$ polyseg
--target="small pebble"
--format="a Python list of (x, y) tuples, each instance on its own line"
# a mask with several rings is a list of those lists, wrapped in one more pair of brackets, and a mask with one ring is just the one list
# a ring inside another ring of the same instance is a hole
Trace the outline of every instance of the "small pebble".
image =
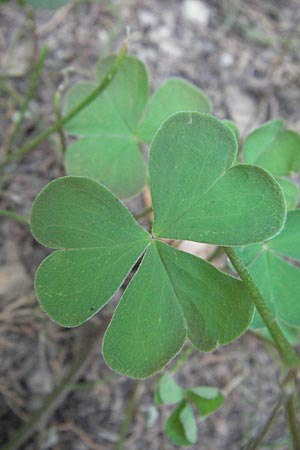
[(228, 53), (229, 52), (225, 52), (221, 54), (220, 59), (220, 65), (223, 67), (230, 67), (232, 66), (234, 62), (234, 58), (233, 58), (232, 54)]
[(186, 20), (195, 24), (202, 27), (207, 27), (210, 19), (210, 10), (208, 6), (203, 2), (199, 0), (185, 0), (182, 6), (182, 12), (183, 16)]

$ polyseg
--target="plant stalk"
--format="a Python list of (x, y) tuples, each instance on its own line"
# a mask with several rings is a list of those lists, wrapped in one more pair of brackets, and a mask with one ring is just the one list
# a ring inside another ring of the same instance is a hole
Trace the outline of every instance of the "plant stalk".
[(142, 381), (141, 380), (137, 380), (133, 389), (128, 405), (125, 416), (125, 419), (122, 425), (120, 433), (119, 439), (115, 447), (115, 450), (122, 450), (132, 419), (135, 411), (138, 394)]
[(19, 222), (20, 223), (28, 225), (28, 219), (24, 216), (18, 213), (12, 211), (6, 210), (0, 210), (0, 216), (2, 216), (13, 219)]
[[(61, 96), (59, 92), (56, 92), (54, 99), (54, 106), (56, 118), (57, 122), (58, 121), (62, 119), (61, 106)], [(67, 148), (66, 139), (63, 128), (61, 126), (57, 131), (61, 146), (61, 152), (64, 157)]]
[(192, 352), (194, 349), (195, 348), (190, 345), (185, 350), (178, 358), (171, 370), (172, 373), (176, 373), (181, 366), (186, 360)]
[(262, 429), (256, 437), (250, 440), (250, 441), (244, 448), (244, 450), (257, 450), (262, 442), (264, 438), (270, 430), (274, 422), (278, 415), (286, 400), (286, 395), (282, 393), (279, 398), (272, 411), (268, 419)]
[(244, 283), (248, 290), (251, 298), (261, 316), (273, 339), (286, 367), (299, 367), (300, 363), (300, 360), (297, 354), (289, 342), (284, 335), (277, 321), (262, 295), (261, 294), (243, 262), (232, 247), (224, 247), (225, 252), (235, 268), (241, 279)]
[(60, 129), (93, 101), (101, 94), (113, 79), (118, 71), (121, 64), (126, 55), (127, 51), (126, 44), (123, 44), (115, 60), (107, 72), (102, 82), (82, 101), (65, 116), (61, 119), (57, 121), (50, 127), (43, 132), (37, 137), (26, 144), (14, 153), (10, 154), (0, 162), (0, 168), (4, 167), (11, 162), (25, 155), (34, 149), (52, 134)]
[(300, 450), (300, 417), (296, 414), (300, 411), (297, 411), (297, 396), (295, 390), (290, 396), (286, 404), (286, 415), (289, 428), (293, 443), (293, 446), (294, 450)]

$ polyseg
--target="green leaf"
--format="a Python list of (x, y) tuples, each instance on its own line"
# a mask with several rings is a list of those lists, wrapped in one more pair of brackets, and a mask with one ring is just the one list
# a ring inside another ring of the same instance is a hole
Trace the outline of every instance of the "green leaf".
[(107, 363), (115, 371), (136, 378), (145, 378), (159, 371), (177, 354), (184, 343), (187, 335), (194, 346), (201, 350), (208, 351), (233, 341), (245, 331), (252, 319), (253, 307), (246, 290), (241, 282), (219, 271), (212, 265), (192, 255), (180, 251), (158, 241), (154, 241), (150, 246), (138, 271), (123, 295), (104, 338), (103, 352)]
[(197, 439), (197, 428), (195, 420), (192, 409), (190, 405), (183, 400), (180, 405), (175, 409), (168, 419), (166, 423), (166, 432), (169, 438), (174, 444), (182, 446), (189, 445), (196, 443)]
[(171, 78), (161, 85), (151, 98), (147, 109), (145, 117), (140, 126), (138, 133), (142, 141), (150, 143), (154, 135), (164, 121), (171, 115), (180, 111), (196, 111), (205, 113), (209, 113), (211, 110), (211, 105), (210, 101), (201, 89), (188, 82), (183, 79), (177, 78)]
[(300, 210), (288, 212), (287, 220), (283, 230), (277, 238), (270, 241), (267, 244), (269, 248), (278, 253), (283, 257), (286, 257), (294, 259), (297, 261), (300, 261)]
[[(288, 212), (286, 224), (282, 232), (274, 239), (259, 246), (249, 246), (239, 249), (239, 254), (244, 262), (247, 266), (250, 273), (271, 309), (278, 320), (283, 322), (287, 325), (296, 327), (300, 327), (300, 287), (299, 283), (300, 275), (300, 210)], [(263, 328), (264, 324), (258, 312), (256, 311), (252, 325), (253, 328)]]
[[(135, 57), (126, 56), (116, 76), (101, 95), (66, 125), (66, 130), (71, 134), (86, 138), (69, 145), (66, 154), (66, 170), (68, 174), (88, 176), (103, 183), (121, 198), (129, 198), (141, 191), (146, 183), (146, 167), (135, 133), (142, 114), (145, 108), (149, 92), (147, 73), (144, 64)], [(96, 83), (78, 83), (67, 93), (65, 110), (66, 114), (85, 98), (96, 87)], [(114, 60), (114, 56), (108, 56), (98, 65), (97, 74), (100, 83)]]
[(280, 186), (267, 172), (260, 168), (243, 164), (231, 167), (236, 158), (237, 142), (231, 130), (219, 120), (209, 115), (197, 113), (176, 113), (165, 122), (156, 135), (151, 145), (149, 165), (150, 182), (154, 213), (154, 224), (153, 233), (158, 237), (166, 237), (174, 239), (183, 239), (222, 245), (239, 245), (260, 242), (277, 234), (283, 227), (286, 211), (285, 203)]
[(166, 271), (165, 271), (155, 244), (153, 242), (148, 249), (144, 258), (137, 272), (127, 288), (115, 312), (112, 320), (105, 334), (103, 346), (103, 355), (108, 365), (117, 372), (136, 378), (145, 378), (151, 376), (165, 366), (179, 351), (186, 339), (186, 332), (184, 319), (176, 301), (176, 297)]
[[(92, 137), (101, 136), (122, 137), (133, 138), (136, 128), (147, 102), (149, 89), (146, 69), (143, 63), (136, 58), (130, 56), (126, 56), (119, 70), (114, 78), (108, 86), (98, 98), (80, 112), (76, 117), (66, 124), (65, 128), (71, 134), (79, 136), (88, 136)], [(96, 87), (96, 83), (81, 83), (77, 84), (67, 92), (65, 111), (66, 115), (76, 106)], [(114, 56), (109, 56), (103, 60), (98, 68), (98, 81), (101, 82), (104, 75), (114, 60)]]
[(67, 173), (71, 175), (78, 175), (87, 176), (101, 182), (121, 198), (129, 198), (141, 191), (146, 183), (146, 169), (144, 159), (137, 143), (129, 139), (113, 138), (107, 137), (86, 138), (75, 141), (69, 146), (66, 154), (65, 163)]
[(201, 417), (205, 417), (212, 413), (216, 410), (223, 404), (225, 399), (222, 393), (217, 388), (204, 386), (193, 388), (188, 389), (186, 393), (186, 399), (192, 402), (197, 408)]
[(293, 182), (288, 179), (280, 177), (275, 178), (282, 188), (285, 195), (286, 200), (287, 204), (287, 210), (291, 210), (295, 209), (298, 202), (299, 193), (299, 189), (297, 185)]
[(282, 176), (289, 175), (293, 172), (300, 172), (300, 135), (293, 131), (284, 129), (284, 122), (280, 119), (276, 119), (268, 122), (250, 134), (245, 141), (243, 149), (244, 162), (258, 165), (270, 171), (273, 175)]
[[(110, 97), (118, 110), (117, 112), (123, 115), (123, 121), (127, 124), (129, 129), (136, 131), (137, 125), (145, 109), (149, 95), (149, 86), (147, 70), (143, 62), (134, 56), (127, 55), (122, 63), (121, 67), (114, 79), (105, 91), (106, 95)], [(98, 82), (101, 82), (114, 61), (116, 56), (117, 55), (111, 55), (100, 61), (97, 66), (97, 78)]]
[(35, 287), (41, 306), (52, 319), (63, 326), (76, 326), (86, 321), (104, 306), (120, 286), (133, 265), (145, 249), (150, 237), (134, 220), (129, 212), (114, 195), (97, 182), (83, 177), (64, 177), (49, 183), (41, 192), (33, 204), (30, 220), (32, 234), (43, 245), (58, 249), (43, 261), (36, 274)]
[(163, 404), (174, 404), (180, 402), (183, 398), (183, 391), (181, 387), (175, 382), (172, 376), (166, 373), (161, 377), (159, 381), (157, 390), (159, 395), (159, 398)]

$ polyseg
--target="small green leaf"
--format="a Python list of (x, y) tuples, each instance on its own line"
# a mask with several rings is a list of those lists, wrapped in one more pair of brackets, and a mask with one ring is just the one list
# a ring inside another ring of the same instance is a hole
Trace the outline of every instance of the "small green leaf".
[[(246, 265), (250, 273), (277, 319), (290, 326), (300, 327), (300, 287), (299, 283), (300, 275), (300, 210), (288, 212), (286, 225), (281, 233), (275, 238), (263, 244), (255, 246), (248, 246), (238, 250), (240, 256)], [(263, 328), (264, 324), (258, 312), (256, 311), (252, 325), (253, 328)]]
[[(90, 136), (133, 137), (138, 123), (147, 102), (149, 89), (146, 69), (143, 63), (136, 58), (130, 56), (126, 56), (122, 63), (120, 68), (115, 77), (99, 97), (84, 109), (73, 119), (66, 124), (65, 128), (71, 134), (79, 136)], [(97, 85), (90, 82), (88, 83), (78, 83), (68, 91), (66, 99), (65, 114), (69, 112), (85, 98)], [(98, 81), (102, 81), (104, 75), (114, 60), (114, 56), (110, 56), (102, 60), (98, 69)]]
[(281, 176), (285, 176), (289, 175), (293, 172), (300, 172), (300, 135), (293, 131), (284, 129), (284, 122), (280, 119), (276, 119), (268, 122), (250, 134), (245, 141), (243, 148), (244, 159), (245, 163), (254, 164), (258, 165), (266, 169), (274, 175)]
[(192, 344), (199, 349), (205, 351), (210, 351), (220, 345), (224, 345), (233, 341), (246, 330), (253, 314), (253, 307), (246, 290), (240, 281), (218, 270), (212, 265), (194, 256), (175, 249), (156, 240), (156, 242), (160, 257), (172, 285), (185, 319), (189, 338)]
[(154, 135), (163, 122), (171, 115), (180, 111), (196, 111), (205, 113), (209, 113), (211, 110), (211, 105), (210, 101), (201, 89), (188, 82), (183, 79), (176, 78), (169, 79), (159, 87), (152, 97), (147, 108), (145, 117), (140, 126), (138, 133), (142, 141), (150, 143)]
[(204, 386), (188, 389), (186, 393), (186, 399), (192, 402), (197, 408), (201, 417), (205, 417), (212, 413), (216, 410), (223, 404), (225, 399), (222, 393), (217, 388)]
[(97, 182), (83, 177), (64, 177), (49, 183), (41, 192), (33, 204), (30, 219), (32, 233), (41, 244), (60, 250), (53, 253), (42, 262), (36, 274), (35, 287), (42, 308), (56, 322), (64, 326), (76, 326), (86, 321), (104, 306), (120, 286), (128, 273), (147, 245), (149, 236), (134, 220), (129, 212), (114, 195)]
[(144, 258), (137, 272), (127, 288), (115, 312), (112, 320), (105, 334), (103, 346), (103, 355), (108, 365), (117, 372), (136, 378), (145, 378), (151, 376), (165, 366), (179, 351), (186, 339), (186, 331), (183, 317), (177, 303), (175, 294), (166, 271), (165, 271), (155, 244), (153, 242), (148, 249)]
[(123, 295), (104, 338), (103, 352), (107, 363), (115, 371), (136, 378), (144, 378), (150, 376), (161, 369), (177, 354), (184, 343), (187, 335), (194, 346), (206, 352), (234, 340), (246, 330), (252, 318), (253, 307), (246, 290), (241, 282), (219, 271), (212, 265), (192, 255), (180, 251), (158, 241), (154, 241), (150, 246), (138, 271)]
[(197, 439), (197, 428), (195, 420), (192, 409), (190, 405), (183, 400), (180, 405), (175, 409), (168, 419), (166, 423), (166, 432), (169, 438), (174, 444), (182, 446), (189, 445), (196, 443)]
[(180, 402), (183, 398), (183, 391), (181, 387), (175, 382), (172, 376), (166, 373), (160, 379), (158, 385), (158, 391), (160, 400), (165, 404), (174, 404)]
[(144, 159), (137, 143), (127, 138), (96, 137), (98, 138), (86, 138), (75, 141), (68, 148), (65, 160), (66, 170), (69, 175), (76, 175), (87, 176), (101, 182), (121, 198), (126, 199), (131, 197), (143, 189), (146, 182), (146, 168)]
[(272, 250), (278, 252), (282, 257), (286, 257), (294, 259), (297, 261), (300, 261), (300, 210), (288, 212), (287, 220), (283, 230), (282, 231), (279, 236), (272, 240), (267, 243), (268, 247)]
[(243, 164), (231, 167), (236, 158), (237, 144), (234, 134), (221, 121), (209, 115), (196, 113), (177, 113), (170, 117), (159, 130), (151, 144), (149, 166), (151, 193), (155, 213), (153, 233), (158, 237), (166, 237), (176, 239), (184, 239), (221, 245), (239, 245), (260, 242), (277, 234), (283, 227), (286, 211), (285, 201), (280, 186), (267, 172), (260, 168)]
[(288, 179), (281, 177), (276, 177), (277, 182), (279, 183), (282, 188), (285, 195), (286, 200), (287, 204), (287, 210), (291, 210), (295, 209), (298, 202), (299, 193), (299, 189), (297, 185), (293, 182)]
[[(149, 86), (147, 70), (143, 62), (134, 56), (127, 55), (125, 59), (122, 63), (121, 67), (114, 79), (105, 91), (106, 95), (110, 97), (118, 113), (123, 116), (123, 120), (131, 131), (135, 134), (137, 126), (144, 111), (149, 97)], [(112, 55), (98, 62), (97, 69), (97, 78), (100, 83), (115, 59), (115, 55)]]
[[(147, 73), (144, 64), (136, 58), (126, 55), (117, 74), (102, 94), (66, 124), (66, 130), (71, 134), (86, 138), (70, 145), (67, 150), (66, 157), (66, 169), (68, 174), (75, 175), (89, 176), (103, 183), (122, 198), (129, 198), (141, 191), (146, 183), (146, 169), (144, 159), (139, 148), (139, 143), (135, 135), (138, 124), (145, 108), (149, 93)], [(80, 82), (73, 87), (67, 92), (65, 110), (66, 114), (79, 104), (96, 87), (96, 83), (86, 82)], [(98, 81), (101, 81), (114, 60), (114, 56), (109, 56), (99, 63), (97, 70)]]

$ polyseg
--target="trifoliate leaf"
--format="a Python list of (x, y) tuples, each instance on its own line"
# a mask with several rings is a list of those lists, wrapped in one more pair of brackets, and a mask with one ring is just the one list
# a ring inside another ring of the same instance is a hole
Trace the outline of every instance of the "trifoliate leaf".
[[(256, 240), (258, 236), (268, 236), (278, 230), (285, 217), (285, 202), (280, 188), (270, 175), (263, 170), (250, 166), (238, 166), (228, 169), (236, 154), (236, 139), (227, 126), (211, 116), (197, 113), (181, 113), (168, 120), (153, 141), (150, 160), (150, 172), (155, 224), (152, 237), (141, 228), (117, 198), (100, 183), (84, 177), (64, 177), (48, 184), (34, 202), (30, 219), (33, 234), (41, 244), (59, 249), (43, 261), (36, 275), (36, 291), (42, 307), (54, 321), (66, 326), (73, 326), (83, 323), (105, 305), (118, 288), (139, 257), (145, 252), (142, 262), (120, 301), (104, 339), (104, 355), (109, 365), (118, 372), (137, 378), (145, 378), (162, 369), (178, 352), (188, 337), (192, 344), (200, 350), (208, 351), (233, 341), (247, 329), (253, 314), (253, 305), (242, 282), (221, 272), (205, 261), (175, 249), (156, 239), (157, 227), (165, 218), (168, 230), (181, 240), (186, 232), (180, 220), (186, 208), (192, 209), (191, 198), (194, 202), (201, 233), (197, 234), (196, 221), (189, 215), (189, 221), (195, 225), (191, 237), (199, 238), (208, 234), (219, 242), (223, 225), (225, 236), (238, 235), (237, 242)], [(300, 253), (283, 233), (271, 244), (273, 251), (281, 254), (281, 245), (285, 256), (296, 258)], [(205, 221), (201, 215), (206, 207), (211, 221)], [(165, 125), (170, 128), (171, 138), (164, 135)], [(218, 206), (213, 212), (208, 208), (214, 201)], [(208, 203), (198, 207), (204, 197)], [(243, 207), (239, 205), (237, 199), (242, 199)], [(173, 145), (159, 145), (162, 141)], [(212, 229), (203, 227), (203, 222)], [(263, 231), (257, 230), (259, 223)], [(265, 218), (268, 213), (270, 222)], [(235, 215), (231, 210), (235, 206)]]
[(151, 192), (155, 214), (153, 231), (156, 236), (197, 241), (220, 245), (237, 245), (260, 242), (277, 234), (282, 228), (285, 219), (286, 207), (280, 186), (266, 171), (260, 168), (244, 164), (231, 167), (235, 160), (237, 151), (237, 142), (231, 130), (219, 120), (209, 115), (194, 113), (177, 113), (170, 117), (161, 127), (151, 145), (149, 168)]

